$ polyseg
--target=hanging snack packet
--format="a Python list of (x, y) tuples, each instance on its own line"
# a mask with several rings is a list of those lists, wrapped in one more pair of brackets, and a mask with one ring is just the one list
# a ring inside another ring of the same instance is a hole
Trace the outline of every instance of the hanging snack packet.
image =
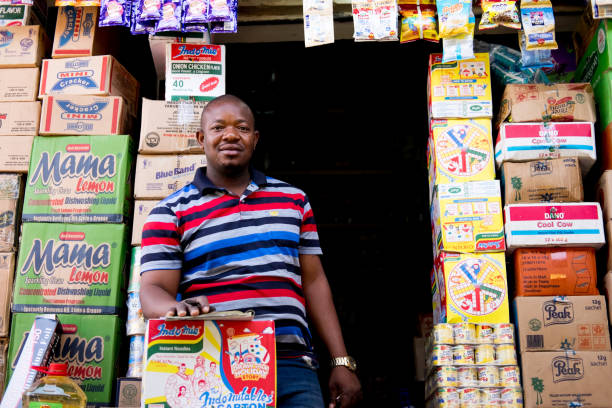
[(468, 33), (451, 38), (443, 38), (443, 55), (442, 59), (443, 63), (463, 60), (475, 59), (474, 50), (474, 40), (475, 18), (472, 12), (468, 24)]
[(196, 24), (207, 23), (207, 12), (208, 4), (207, 0), (184, 0), (182, 10), (183, 8), (183, 22), (185, 25), (190, 24)]
[(437, 8), (439, 23), (439, 38), (450, 38), (469, 33), (468, 25), (472, 11), (472, 4), (471, 0), (437, 0)]
[(162, 0), (138, 0), (139, 8), (139, 14), (138, 21), (139, 23), (152, 22), (160, 20), (162, 16), (161, 11), (161, 4)]
[(418, 40), (425, 40), (435, 42), (439, 41), (436, 18), (436, 11), (434, 6), (406, 5), (403, 4), (399, 6), (401, 18), (400, 43), (406, 43)]
[(209, 0), (207, 10), (207, 19), (209, 22), (218, 21), (231, 21), (231, 0)]
[(373, 27), (374, 31), (374, 36), (376, 40), (393, 41), (398, 41), (398, 12), (396, 0), (376, 0), (374, 10), (374, 23)]
[(113, 26), (125, 26), (130, 20), (131, 3), (126, 0), (102, 0), (100, 12), (99, 25), (100, 27)]
[(354, 33), (353, 37), (355, 41), (369, 41), (375, 39), (373, 28), (374, 10), (373, 0), (352, 0), (352, 10), (354, 26)]
[(334, 39), (333, 6), (332, 0), (303, 0), (304, 31), (305, 47), (310, 47), (333, 43)]
[(140, 15), (140, 11), (141, 9), (139, 0), (132, 3), (131, 23), (130, 30), (131, 34), (135, 35), (140, 34), (154, 34), (155, 30), (154, 29), (154, 22), (148, 23), (140, 23), (138, 22)]
[(181, 31), (182, 25), (181, 21), (182, 19), (181, 4), (181, 0), (164, 0), (162, 7), (162, 18), (156, 23), (155, 32), (176, 31)]
[(521, 25), (515, 0), (482, 0), (482, 6), (483, 12), (479, 26), (480, 30), (492, 29), (497, 27), (502, 26), (514, 29), (520, 29)]
[(238, 31), (237, 22), (237, 11), (232, 9), (232, 17), (231, 21), (221, 22), (212, 22), (210, 32), (213, 33), (235, 33)]
[(521, 17), (525, 35), (526, 50), (547, 49), (557, 49), (558, 47), (555, 38), (555, 23), (552, 5), (549, 0), (530, 1), (522, 0), (521, 5)]
[(550, 49), (536, 49), (531, 51), (526, 49), (526, 36), (522, 30), (519, 34), (519, 43), (521, 50), (521, 69), (525, 69), (532, 68), (536, 69), (539, 68), (550, 68), (554, 66), (551, 51)]

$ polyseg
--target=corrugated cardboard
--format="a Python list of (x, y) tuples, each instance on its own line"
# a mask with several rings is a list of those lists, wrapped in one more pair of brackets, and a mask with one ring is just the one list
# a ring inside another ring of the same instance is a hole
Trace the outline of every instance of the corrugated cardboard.
[(0, 102), (0, 136), (34, 136), (38, 135), (38, 130), (40, 118), (41, 106), (39, 101), (31, 102)]
[(134, 194), (135, 199), (162, 199), (182, 188), (193, 181), (194, 176), (197, 169), (206, 165), (206, 156), (202, 154), (200, 155), (138, 155), (137, 159)]
[(40, 135), (119, 135), (127, 132), (129, 125), (122, 97), (112, 96), (108, 97), (77, 95), (67, 95), (63, 96), (44, 96), (42, 104), (40, 130)]
[(612, 271), (609, 270), (604, 276), (604, 290), (608, 308), (608, 319), (610, 324), (612, 324), (612, 304), (611, 300), (612, 292)]
[(581, 173), (578, 159), (574, 157), (546, 160), (537, 160), (524, 163), (514, 163), (508, 162), (504, 163), (502, 172), (505, 194), (505, 204), (548, 202), (582, 202), (584, 197)]
[(507, 249), (511, 252), (520, 247), (550, 247), (554, 246), (569, 247), (586, 247), (601, 248), (605, 243), (601, 209), (598, 203), (560, 203), (558, 204), (513, 204), (505, 207), (505, 219), (506, 243)]
[(43, 30), (41, 26), (33, 25), (25, 26), (12, 26), (0, 28), (0, 68), (38, 67), (41, 63), (42, 58), (45, 52), (44, 47)]
[(40, 72), (39, 68), (16, 68), (14, 69), (0, 69), (0, 102), (33, 101), (37, 100)]
[[(0, 337), (6, 337), (9, 335), (10, 316), (10, 309), (12, 297), (13, 283), (13, 279), (15, 268), (15, 254), (5, 252), (0, 254)], [(0, 367), (0, 369), (0, 376), (4, 375)]]
[(148, 216), (150, 212), (155, 206), (159, 201), (157, 200), (135, 200), (134, 205), (133, 220), (131, 246), (137, 246), (141, 244), (142, 236), (142, 230)]
[(47, 59), (42, 62), (39, 98), (48, 95), (75, 95), (120, 96), (124, 98), (129, 113), (133, 116), (138, 116), (139, 90), (139, 82), (115, 59), (109, 55), (87, 57), (55, 59)]
[(503, 96), (499, 115), (497, 122), (497, 128), (503, 121), (514, 122), (542, 122), (546, 121), (571, 122), (596, 122), (596, 114), (593, 90), (589, 83), (559, 83), (550, 85), (538, 84), (510, 84), (506, 86)]
[(0, 27), (11, 26), (21, 26), (25, 25), (32, 24), (32, 7), (34, 6), (19, 4), (5, 4), (0, 6)]
[(125, 377), (123, 378), (117, 378), (115, 406), (129, 408), (139, 408), (141, 401), (141, 378), (129, 378)]
[[(609, 124), (604, 130), (601, 135), (601, 149), (600, 153), (601, 161), (601, 170), (612, 170), (612, 124)], [(610, 112), (611, 122), (612, 120), (612, 109)], [(612, 90), (610, 93), (610, 98), (612, 98)], [(601, 104), (600, 105), (600, 113), (602, 111)], [(610, 79), (612, 82), (612, 74)]]
[(594, 248), (518, 248), (514, 254), (514, 265), (516, 296), (550, 296), (595, 295), (599, 294), (597, 287), (597, 272)]
[(519, 340), (520, 352), (533, 351), (591, 350), (593, 351), (610, 350), (610, 339), (606, 304), (604, 296), (574, 296), (562, 297), (515, 297), (514, 303)]
[(574, 407), (609, 408), (612, 403), (612, 388), (610, 384), (612, 380), (612, 352), (579, 351), (575, 352), (567, 351), (565, 352), (548, 352), (526, 353), (521, 354), (524, 391), (524, 406), (531, 408), (561, 408)]
[(7, 365), (8, 355), (7, 356), (8, 348), (8, 339), (1, 338), (0, 341), (0, 390), (4, 390), (5, 385), (6, 381), (5, 380), (7, 368), (8, 364)]
[(605, 228), (607, 247), (608, 256), (607, 263), (607, 269), (608, 271), (612, 271), (612, 220), (608, 220), (605, 224)]
[(612, 220), (612, 170), (605, 170), (600, 178), (597, 187), (597, 199), (600, 204), (602, 209), (603, 217), (606, 222)]
[(80, 7), (66, 6), (64, 7), (59, 7), (52, 53), (52, 58), (67, 58), (108, 54), (116, 38), (112, 37), (113, 29), (109, 27), (98, 27), (99, 7)]
[(172, 102), (157, 100), (150, 100), (143, 97), (139, 152), (149, 154), (186, 153), (203, 153), (203, 149), (197, 140), (197, 133), (201, 127), (201, 116), (206, 102), (178, 101)]
[(23, 173), (27, 173), (29, 168), (32, 146), (35, 136), (0, 136), (0, 172)]
[(21, 175), (17, 174), (0, 174), (0, 252), (13, 252), (16, 248), (16, 241), (17, 235), (14, 229), (19, 226), (20, 218), (19, 208), (23, 192), (21, 181)]

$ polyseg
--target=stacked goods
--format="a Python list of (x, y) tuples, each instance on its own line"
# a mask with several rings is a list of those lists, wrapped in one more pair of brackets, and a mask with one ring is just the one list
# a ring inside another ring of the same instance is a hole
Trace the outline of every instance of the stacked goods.
[(146, 328), (139, 297), (140, 289), (140, 259), (141, 255), (140, 246), (131, 248), (131, 260), (130, 275), (128, 289), (126, 333), (129, 339), (129, 353), (128, 368), (126, 376), (134, 378), (142, 378), (144, 359), (144, 336)]
[(92, 6), (84, 7), (65, 6), (58, 9), (58, 15), (53, 43), (52, 58), (60, 58), (81, 57), (107, 54), (110, 50), (112, 42), (108, 28), (98, 27), (98, 23), (99, 7)]

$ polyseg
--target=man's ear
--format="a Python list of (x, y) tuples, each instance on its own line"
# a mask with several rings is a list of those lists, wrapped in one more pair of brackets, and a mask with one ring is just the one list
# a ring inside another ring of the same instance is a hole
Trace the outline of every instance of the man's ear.
[(203, 147), (204, 147), (204, 132), (201, 130), (200, 130), (196, 132), (196, 137), (199, 144)]
[(254, 131), (254, 138), (253, 149), (255, 149), (257, 144), (259, 140), (260, 134), (258, 130)]

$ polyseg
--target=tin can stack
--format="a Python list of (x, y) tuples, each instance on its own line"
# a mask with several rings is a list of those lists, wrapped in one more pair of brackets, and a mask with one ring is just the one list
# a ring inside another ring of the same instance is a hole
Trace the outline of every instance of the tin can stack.
[(144, 338), (146, 326), (140, 301), (140, 247), (133, 247), (131, 253), (131, 261), (127, 303), (127, 312), (126, 331), (129, 341), (129, 351), (127, 377), (138, 378), (142, 377), (144, 353)]

